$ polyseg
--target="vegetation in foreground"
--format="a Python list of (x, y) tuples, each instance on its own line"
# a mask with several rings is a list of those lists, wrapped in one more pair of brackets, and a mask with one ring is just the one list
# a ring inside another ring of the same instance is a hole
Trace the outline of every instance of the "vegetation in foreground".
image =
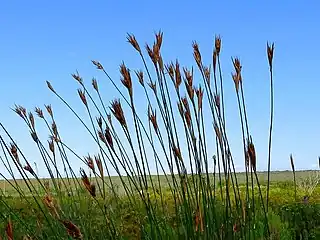
[[(48, 81), (47, 86), (56, 97), (72, 112), (96, 145), (97, 153), (81, 157), (64, 140), (51, 106), (45, 105), (46, 113), (36, 106), (35, 113), (49, 132), (50, 137), (47, 143), (43, 140), (33, 113), (18, 105), (14, 109), (26, 125), (51, 178), (45, 181), (41, 180), (28, 157), (4, 125), (0, 122), (1, 161), (6, 170), (0, 172), (6, 183), (6, 190), (2, 189), (0, 200), (1, 228), (6, 239), (227, 239), (320, 239), (319, 172), (315, 170), (305, 182), (297, 177), (292, 154), (290, 158), (292, 170), (292, 181), (273, 183), (270, 178), (273, 117), (273, 66), (274, 44), (267, 44), (267, 57), (270, 75), (270, 122), (268, 152), (268, 169), (266, 181), (262, 182), (256, 170), (259, 160), (256, 156), (254, 141), (249, 129), (240, 59), (233, 57), (234, 72), (232, 76), (238, 106), (243, 148), (244, 181), (240, 182), (235, 169), (231, 146), (227, 136), (224, 94), (224, 82), (220, 60), (222, 46), (220, 37), (215, 37), (212, 64), (204, 65), (197, 42), (192, 44), (194, 57), (199, 75), (193, 69), (181, 68), (178, 61), (165, 64), (161, 52), (163, 34), (158, 32), (153, 45), (145, 45), (152, 68), (148, 63), (134, 35), (128, 35), (128, 41), (139, 55), (144, 70), (138, 70), (133, 73), (122, 62), (120, 69), (122, 89), (99, 61), (91, 61), (98, 70), (102, 72), (119, 93), (121, 98), (113, 100), (110, 107), (106, 106), (97, 79), (92, 79), (93, 94), (88, 88), (79, 73), (71, 75), (79, 84), (78, 94), (88, 117), (81, 116)], [(77, 170), (71, 167), (71, 158), (77, 158), (84, 167)], [(110, 172), (117, 172), (120, 184), (116, 184)], [(151, 176), (151, 165), (155, 166), (156, 176)], [(141, 104), (141, 96), (145, 97), (145, 103)], [(202, 83), (195, 82), (202, 77)], [(80, 169), (81, 178), (77, 177)], [(134, 74), (137, 81), (132, 80)]]

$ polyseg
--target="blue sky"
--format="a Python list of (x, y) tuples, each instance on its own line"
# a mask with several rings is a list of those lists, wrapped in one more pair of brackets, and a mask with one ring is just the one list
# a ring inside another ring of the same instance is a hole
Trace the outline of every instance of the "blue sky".
[[(239, 56), (243, 66), (243, 75), (250, 129), (255, 143), (258, 159), (258, 169), (266, 170), (269, 115), (269, 80), (266, 53), (266, 41), (275, 41), (274, 79), (275, 83), (275, 118), (272, 153), (272, 170), (290, 169), (289, 154), (294, 154), (297, 169), (315, 168), (319, 151), (320, 81), (316, 70), (320, 63), (320, 35), (318, 29), (320, 18), (318, 11), (320, 4), (316, 1), (272, 1), (204, 1), (200, 3), (189, 1), (102, 1), (2, 1), (0, 5), (0, 107), (1, 111), (0, 119), (24, 148), (26, 154), (37, 161), (39, 157), (22, 122), (10, 109), (14, 103), (22, 104), (29, 109), (46, 104), (52, 104), (63, 135), (70, 144), (82, 154), (90, 153), (92, 145), (87, 142), (81, 127), (72, 116), (49, 91), (46, 87), (45, 81), (50, 80), (54, 86), (80, 113), (85, 114), (76, 94), (77, 85), (69, 75), (77, 70), (88, 84), (93, 76), (105, 83), (104, 94), (108, 102), (119, 95), (101, 74), (92, 65), (90, 60), (95, 59), (101, 61), (115, 81), (119, 81), (119, 64), (124, 60), (128, 67), (135, 69), (143, 67), (133, 48), (126, 42), (126, 32), (134, 33), (141, 45), (146, 42), (153, 43), (154, 32), (161, 29), (164, 33), (163, 53), (166, 63), (178, 58), (183, 66), (195, 65), (192, 55), (191, 43), (195, 40), (199, 43), (205, 64), (210, 64), (214, 37), (218, 33), (222, 38), (222, 65), (225, 81), (226, 113), (228, 117), (228, 132), (237, 164), (241, 170), (243, 164), (240, 125), (233, 84), (230, 75), (232, 69), (231, 56)], [(138, 97), (137, 102), (144, 102)]]

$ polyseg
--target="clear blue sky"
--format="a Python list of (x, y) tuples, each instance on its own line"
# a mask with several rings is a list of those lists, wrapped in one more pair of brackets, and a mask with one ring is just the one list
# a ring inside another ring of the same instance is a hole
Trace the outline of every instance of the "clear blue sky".
[[(70, 144), (84, 154), (91, 151), (91, 145), (87, 143), (80, 127), (72, 116), (46, 88), (45, 80), (50, 80), (56, 89), (74, 105), (80, 113), (84, 113), (76, 92), (77, 86), (69, 74), (78, 70), (88, 84), (93, 76), (104, 82), (108, 81), (92, 66), (90, 59), (100, 60), (113, 78), (118, 81), (119, 77), (118, 67), (123, 59), (130, 68), (136, 69), (142, 66), (135, 52), (126, 41), (126, 32), (134, 33), (141, 44), (153, 41), (154, 32), (160, 29), (164, 32), (163, 53), (166, 62), (179, 58), (182, 66), (194, 64), (191, 45), (193, 40), (198, 41), (205, 63), (210, 64), (214, 34), (220, 34), (222, 38), (222, 64), (225, 81), (225, 91), (229, 133), (237, 166), (241, 169), (243, 164), (239, 117), (230, 73), (232, 69), (231, 56), (239, 56), (243, 65), (243, 74), (250, 127), (256, 146), (259, 170), (266, 170), (269, 115), (269, 83), (266, 53), (266, 41), (275, 41), (274, 79), (275, 83), (275, 116), (272, 163), (272, 170), (290, 169), (289, 154), (294, 153), (297, 169), (315, 168), (320, 151), (319, 146), (320, 129), (319, 124), (320, 110), (320, 100), (319, 96), (320, 82), (317, 70), (320, 64), (319, 2), (315, 1), (240, 1), (176, 1), (12, 1), (7, 0), (0, 3), (0, 107), (1, 111), (0, 119), (23, 146), (26, 153), (37, 162), (39, 158), (22, 122), (10, 109), (14, 103), (22, 104), (29, 109), (51, 103), (58, 119), (62, 133)], [(109, 84), (105, 84), (104, 94), (107, 101), (119, 96)]]

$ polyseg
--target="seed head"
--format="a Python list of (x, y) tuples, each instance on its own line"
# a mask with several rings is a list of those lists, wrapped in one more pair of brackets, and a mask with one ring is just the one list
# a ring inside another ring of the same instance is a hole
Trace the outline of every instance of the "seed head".
[(39, 139), (35, 131), (31, 131), (30, 133), (33, 140), (37, 143), (38, 143)]
[(78, 72), (74, 73), (76, 74), (71, 74), (72, 77), (82, 85), (83, 85), (83, 81)]
[(53, 113), (51, 105), (45, 105), (45, 107), (50, 116), (53, 117)]
[(152, 50), (148, 44), (147, 43), (145, 47), (146, 49), (148, 54), (153, 63), (156, 63), (154, 54)]
[(187, 98), (188, 97), (183, 97), (182, 96), (181, 101), (183, 105), (186, 110), (186, 111), (190, 112), (190, 109), (189, 104)]
[(84, 91), (83, 91), (80, 89), (78, 89), (78, 93), (80, 98), (85, 106), (87, 107), (87, 102)]
[(100, 156), (98, 155), (96, 155), (94, 156), (95, 160), (97, 166), (101, 177), (103, 177), (103, 168)]
[(205, 78), (208, 84), (209, 86), (210, 84), (210, 67), (208, 67), (204, 66), (203, 69)]
[(193, 42), (192, 46), (194, 51), (193, 55), (196, 62), (200, 70), (201, 68), (202, 70), (202, 64), (201, 55), (200, 53), (198, 44), (195, 42)]
[(239, 88), (240, 81), (241, 77), (241, 75), (237, 73), (232, 73), (232, 77), (234, 82), (236, 91), (238, 92)]
[(250, 162), (252, 167), (255, 172), (256, 170), (256, 154), (254, 144), (251, 142), (253, 141), (251, 141), (248, 146), (248, 153)]
[(156, 42), (153, 44), (153, 51), (154, 61), (153, 59), (154, 63), (154, 64), (158, 63), (160, 58), (160, 50)]
[(35, 128), (35, 123), (33, 115), (30, 111), (29, 113), (29, 120), (31, 125), (34, 130)]
[(217, 58), (217, 53), (216, 48), (213, 52), (213, 66), (214, 74), (216, 72), (216, 68)]
[(26, 109), (20, 105), (15, 105), (15, 108), (12, 110), (15, 112), (23, 119), (26, 120), (27, 116), (26, 111)]
[(163, 32), (159, 31), (159, 32), (155, 34), (156, 38), (156, 46), (157, 44), (159, 51), (161, 48), (163, 36)]
[(182, 102), (178, 101), (177, 104), (178, 109), (181, 116), (182, 117), (183, 117), (183, 113), (184, 114)]
[(94, 89), (98, 92), (99, 92), (97, 81), (94, 77), (92, 80), (92, 85)]
[(113, 151), (114, 149), (114, 148), (112, 136), (110, 130), (110, 129), (108, 126), (105, 130), (105, 137), (106, 141), (111, 148)]
[(8, 239), (9, 240), (13, 240), (13, 226), (11, 220), (9, 219), (5, 229), (6, 235)]
[(92, 59), (92, 63), (98, 68), (96, 69), (103, 70), (104, 69), (101, 63), (97, 61), (93, 60)]
[(11, 153), (13, 156), (15, 161), (21, 166), (21, 163), (20, 162), (18, 153), (17, 148), (15, 144), (11, 143), (10, 145), (10, 149)]
[(189, 129), (191, 129), (191, 115), (190, 111), (185, 110), (187, 111), (184, 112), (186, 123)]
[[(183, 69), (187, 83), (187, 84), (192, 86), (193, 84), (193, 75), (187, 68), (183, 68)], [(193, 69), (192, 70), (193, 72)]]
[(271, 46), (268, 42), (267, 45), (267, 51), (268, 59), (270, 70), (272, 70), (273, 63), (274, 47), (274, 43), (271, 44)]
[(143, 86), (144, 86), (144, 84), (143, 71), (141, 70), (137, 71), (135, 71), (135, 72), (140, 84)]
[(57, 203), (55, 202), (53, 198), (50, 194), (46, 194), (43, 199), (44, 200), (42, 200), (44, 204), (48, 209), (51, 215), (52, 215), (58, 219), (60, 219), (60, 217), (57, 209), (58, 209)]
[(233, 65), (235, 70), (237, 74), (240, 74), (242, 69), (242, 68), (239, 58), (232, 58)]
[(214, 96), (215, 102), (215, 104), (219, 111), (220, 113), (220, 106), (221, 108), (220, 99), (220, 95), (219, 94), (215, 94)]
[(221, 50), (221, 38), (219, 35), (215, 37), (215, 49), (217, 53), (217, 55), (219, 55)]
[(202, 109), (203, 95), (204, 92), (203, 91), (201, 87), (201, 86), (196, 90), (196, 94), (198, 99), (198, 108), (199, 110)]
[(103, 124), (102, 117), (100, 116), (96, 118), (96, 120), (100, 129), (102, 129)]
[(130, 34), (127, 34), (127, 40), (141, 55), (141, 50), (139, 45), (134, 35)]
[(217, 123), (214, 123), (214, 129), (217, 137), (219, 141), (219, 143), (222, 143), (222, 136), (219, 128)]
[(86, 189), (87, 189), (91, 196), (95, 198), (96, 197), (95, 186), (94, 184), (90, 184), (90, 182), (84, 170), (82, 169), (80, 169), (80, 173), (81, 175), (82, 181)]
[(194, 89), (192, 85), (189, 85), (189, 84), (187, 80), (185, 80), (185, 84), (189, 98), (193, 101), (194, 97)]
[(157, 92), (156, 86), (156, 82), (154, 82), (150, 81), (148, 84), (151, 89), (153, 90), (154, 94), (158, 93)]
[(172, 62), (170, 64), (166, 65), (166, 70), (170, 77), (173, 82), (174, 80), (174, 73), (175, 69), (174, 71), (174, 66)]
[(183, 161), (180, 149), (178, 147), (174, 146), (173, 148), (173, 152), (175, 157), (182, 162), (183, 162)]
[(122, 126), (126, 126), (126, 121), (125, 119), (123, 110), (119, 99), (114, 100), (111, 104), (111, 110), (113, 114)]
[(86, 156), (84, 158), (89, 168), (94, 172), (95, 171), (94, 164), (93, 160), (90, 155)]
[(149, 109), (148, 114), (149, 120), (152, 124), (156, 133), (158, 133), (158, 129), (159, 131), (156, 117), (156, 112), (152, 110), (152, 108), (149, 104)]
[(38, 106), (37, 108), (36, 106), (35, 111), (38, 117), (43, 118), (44, 118), (43, 112)]
[(78, 227), (70, 221), (66, 220), (63, 220), (62, 223), (66, 229), (69, 236), (70, 236), (75, 239), (83, 239), (83, 235), (82, 235), (80, 230), (79, 227)]
[(49, 81), (46, 81), (47, 85), (48, 88), (54, 93), (56, 93), (51, 84)]
[(176, 79), (175, 84), (176, 89), (178, 89), (181, 84), (182, 80), (181, 76), (180, 67), (178, 61), (179, 60), (176, 60), (175, 69), (175, 81)]
[(55, 154), (55, 151), (53, 139), (49, 139), (51, 140), (48, 140), (48, 143), (50, 151), (54, 154)]
[(27, 162), (25, 167), (24, 165), (24, 170), (28, 171), (31, 175), (36, 176), (34, 171), (28, 162)]
[(58, 137), (58, 133), (57, 126), (55, 122), (53, 122), (51, 127), (55, 137)]
[(132, 82), (131, 78), (130, 71), (125, 65), (123, 62), (120, 66), (120, 72), (122, 76), (121, 81), (126, 88), (128, 89), (129, 93), (129, 94), (132, 98)]

